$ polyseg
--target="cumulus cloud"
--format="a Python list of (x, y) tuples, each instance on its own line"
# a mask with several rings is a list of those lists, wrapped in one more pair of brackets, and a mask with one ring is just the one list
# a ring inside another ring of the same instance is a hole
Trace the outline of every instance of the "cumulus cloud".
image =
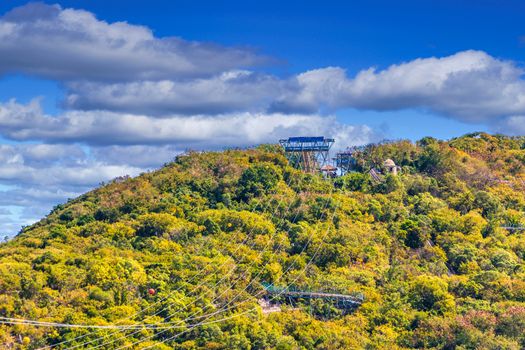
[(361, 71), (351, 78), (341, 67), (330, 67), (313, 70), (285, 79), (247, 71), (234, 71), (211, 77), (181, 82), (167, 80), (159, 81), (146, 81), (111, 84), (89, 83), (72, 83), (68, 85), (69, 92), (65, 105), (71, 109), (94, 110), (104, 109), (118, 112), (145, 113), (162, 117), (171, 113), (186, 114), (218, 114), (245, 111), (273, 114), (329, 114), (343, 108), (353, 108), (363, 110), (388, 111), (408, 109), (421, 109), (435, 114), (469, 123), (484, 123), (492, 126), (495, 131), (499, 124), (515, 123), (518, 119), (510, 117), (525, 114), (525, 84), (523, 69), (514, 62), (497, 59), (482, 51), (464, 51), (447, 57), (418, 59), (379, 70), (372, 68)]
[(228, 70), (251, 66), (262, 63), (265, 59), (246, 49), (226, 47), (210, 43), (188, 41), (175, 37), (157, 38), (148, 27), (129, 24), (125, 22), (108, 23), (97, 19), (92, 13), (81, 10), (63, 8), (58, 5), (48, 5), (40, 3), (31, 3), (12, 10), (0, 18), (0, 73), (21, 72), (58, 80), (125, 81), (146, 79), (150, 80), (177, 79), (215, 74)]
[(22, 226), (35, 221), (36, 220), (32, 220), (28, 222), (22, 221), (19, 220), (14, 218), (9, 217), (5, 217), (7, 218), (0, 220), (0, 240), (9, 239), (12, 235), (12, 234), (17, 232), (20, 231), (20, 230)]
[(266, 142), (274, 142), (280, 138), (296, 134), (323, 134), (327, 135), (340, 134), (343, 142), (347, 140), (368, 140), (374, 133), (367, 127), (358, 127), (340, 123), (333, 117), (314, 115), (286, 114), (275, 113), (271, 114), (245, 112), (213, 116), (205, 115), (189, 116), (174, 116), (159, 118), (143, 115), (99, 111), (93, 112), (70, 111), (57, 116), (50, 116), (43, 113), (37, 100), (27, 104), (20, 104), (13, 100), (0, 105), (0, 135), (18, 141), (37, 140), (52, 143), (82, 142), (91, 145), (133, 145), (162, 144), (171, 145), (180, 149), (191, 148), (203, 149), (254, 145)]
[(393, 65), (381, 71), (371, 68), (360, 72), (353, 78), (349, 78), (343, 69), (335, 67), (313, 70), (300, 74), (296, 78), (299, 89), (287, 94), (275, 102), (274, 109), (288, 111), (296, 109), (314, 111), (321, 109), (335, 110), (346, 107), (382, 111), (419, 108), (462, 121), (477, 123), (483, 122), (492, 123), (516, 114), (525, 114), (525, 83), (522, 69), (512, 62), (497, 59), (481, 51), (465, 51), (447, 57), (418, 59), (398, 65)]
[(24, 184), (20, 184), (20, 186), (0, 191), (0, 210), (5, 211), (9, 211), (10, 214), (4, 215), (0, 218), (0, 238), (13, 235), (20, 230), (22, 226), (31, 224), (37, 221), (50, 212), (54, 205), (65, 202), (69, 198), (75, 198), (86, 190), (93, 187), (87, 187), (81, 191), (68, 191), (63, 189), (58, 186), (42, 186), (38, 184), (33, 186)]
[[(81, 194), (81, 192), (71, 191), (66, 191), (59, 189), (44, 189), (40, 187), (28, 187), (26, 188), (17, 188), (1, 191), (0, 206), (6, 206), (28, 208), (42, 208), (43, 212), (48, 212), (51, 207), (50, 205), (63, 202), (68, 198), (73, 198)], [(32, 216), (27, 214), (24, 216)]]
[(141, 172), (144, 168), (122, 164), (116, 164), (103, 157), (97, 158), (90, 155), (79, 146), (72, 145), (21, 144), (23, 145), (0, 145), (0, 180), (4, 184), (27, 187), (34, 186), (45, 186), (50, 188), (54, 186), (73, 191), (77, 189), (83, 190), (96, 184), (124, 174), (135, 175)]
[(173, 160), (175, 156), (185, 151), (185, 149), (176, 147), (172, 145), (162, 145), (158, 146), (146, 145), (134, 145), (128, 146), (110, 145), (112, 146), (95, 147), (91, 149), (92, 155), (97, 159), (110, 164), (131, 166), (146, 169), (154, 169), (164, 164)]
[(174, 113), (189, 114), (216, 114), (240, 111), (264, 111), (277, 98), (285, 91), (287, 82), (269, 75), (242, 70), (224, 72), (215, 76), (204, 78), (182, 81), (163, 80), (159, 81), (141, 81), (111, 84), (92, 82), (72, 82), (67, 84), (68, 94), (64, 104), (68, 109), (85, 110), (107, 110), (134, 113), (147, 113), (161, 116)]
[[(495, 58), (484, 52), (471, 50), (444, 57), (420, 58), (378, 70), (374, 68), (365, 69), (350, 77), (342, 67), (330, 67), (311, 70), (295, 76), (281, 78), (269, 74), (241, 69), (260, 63), (265, 59), (247, 50), (225, 47), (209, 43), (189, 42), (179, 38), (156, 38), (149, 28), (122, 22), (109, 23), (99, 20), (90, 12), (37, 3), (16, 8), (0, 18), (0, 73), (19, 72), (50, 78), (62, 82), (67, 90), (63, 106), (73, 111), (105, 111), (162, 117), (177, 115), (221, 115), (242, 112), (267, 114), (329, 114), (342, 108), (384, 111), (408, 109), (423, 109), (436, 114), (466, 122), (510, 125), (520, 120), (513, 116), (525, 115), (525, 85), (523, 69), (514, 62)], [(115, 117), (107, 114), (110, 123)]]
[(51, 164), (80, 164), (84, 162), (86, 155), (84, 150), (79, 145), (63, 145), (41, 144), (21, 144), (19, 145), (0, 145), (0, 163), (7, 164), (25, 164), (36, 168), (49, 166)]

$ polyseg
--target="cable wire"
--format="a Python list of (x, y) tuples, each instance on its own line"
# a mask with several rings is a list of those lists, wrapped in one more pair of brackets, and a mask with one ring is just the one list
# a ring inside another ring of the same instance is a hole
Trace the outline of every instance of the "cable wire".
[[(158, 328), (168, 329), (172, 325), (179, 325), (187, 320), (203, 318), (207, 315), (203, 315), (194, 317), (196, 313), (194, 313), (184, 319), (175, 322), (161, 323), (158, 324), (163, 326)], [(265, 246), (262, 251), (259, 252), (258, 257), (259, 258), (264, 254), (271, 243), (274, 235), (272, 234), (269, 241)], [(105, 345), (108, 345), (118, 340), (124, 338), (122, 337), (115, 339), (98, 345), (92, 348), (93, 350)], [(211, 290), (215, 289), (219, 285), (221, 281), (230, 276), (232, 274), (228, 274), (223, 277), (220, 281), (215, 284)], [(235, 282), (245, 277), (249, 270), (249, 268), (247, 268), (245, 272), (237, 278)], [(198, 298), (188, 305), (185, 306), (185, 307), (193, 305), (197, 301), (201, 299), (203, 295), (201, 294)], [(129, 336), (134, 335), (140, 331), (136, 331), (128, 335)], [(255, 266), (256, 260), (254, 261), (249, 267)], [(175, 315), (170, 313), (167, 317), (172, 317)], [(297, 214), (296, 214), (293, 221), (297, 218)], [(289, 209), (293, 203), (293, 201), (288, 208)], [(217, 296), (211, 303), (217, 299)], [(71, 350), (75, 348), (75, 347), (69, 349)], [(224, 292), (219, 295), (220, 297)], [(166, 308), (170, 306), (169, 304)], [(277, 234), (277, 231), (274, 233)], [(280, 218), (284, 220), (284, 218)], [(230, 288), (226, 289), (229, 290)]]
[[(140, 341), (132, 343), (127, 346), (119, 348), (117, 349), (123, 349), (127, 347), (135, 345), (143, 341), (148, 340), (165, 332), (170, 329), (168, 327), (167, 329), (146, 338)], [(302, 254), (306, 249), (309, 245), (313, 237), (313, 233), (312, 236), (311, 234), (307, 243), (299, 254)], [(306, 271), (306, 268), (310, 265), (312, 261), (315, 256), (308, 262), (308, 263), (302, 271)], [(293, 265), (290, 265), (287, 269), (283, 274), (283, 276), (290, 270)], [(234, 299), (235, 299), (242, 294), (241, 293), (245, 291), (246, 290), (248, 286), (242, 291), (241, 292), (240, 291)], [(332, 222), (334, 217), (337, 210), (337, 206), (336, 206), (333, 213), (332, 218)], [(331, 198), (333, 191), (333, 187), (332, 185), (331, 190), (331, 191), (329, 195)], [(322, 239), (320, 247), (319, 246), (318, 251), (322, 246), (324, 243)], [(213, 314), (217, 314), (226, 310), (221, 311), (217, 312), (211, 313)], [(201, 322), (196, 325), (207, 324)], [(329, 231), (329, 227), (328, 226), (327, 232), (324, 237), (326, 236), (326, 235)], [(167, 339), (170, 340), (177, 336), (177, 335), (171, 338)], [(298, 278), (298, 277), (293, 281), (295, 282)], [(196, 326), (194, 326), (189, 329), (192, 329)], [(252, 279), (253, 283), (254, 279)], [(224, 292), (220, 294), (224, 294)]]
[[(107, 338), (110, 334), (82, 343), (70, 348), (73, 349), (90, 344), (101, 339)], [(173, 327), (172, 323), (160, 323), (153, 326), (149, 324), (147, 328), (164, 328)], [(72, 339), (68, 340), (49, 346), (40, 349), (43, 349), (60, 345), (69, 342), (82, 338), (90, 334), (85, 334)], [(139, 329), (142, 324), (135, 324), (135, 325), (120, 327), (116, 327), (117, 331), (120, 331), (134, 328)], [(249, 238), (253, 230), (253, 229), (248, 232), (244, 241), (239, 244), (232, 254), (238, 251), (242, 245), (244, 245)], [(169, 307), (175, 303), (170, 303), (152, 315), (148, 315), (146, 319), (152, 317), (161, 313)], [(193, 288), (191, 292), (197, 291), (197, 289), (205, 284), (206, 279), (197, 286)], [(213, 289), (229, 275), (226, 275), (211, 288)], [(177, 291), (171, 291), (167, 296), (163, 298), (164, 300), (173, 295)], [(205, 315), (198, 317), (187, 317), (185, 320), (199, 319)], [(292, 179), (291, 177), (286, 183), (287, 188), (290, 184)], [(284, 200), (280, 198), (278, 206), (284, 202)], [(190, 305), (197, 301), (198, 299), (187, 305), (184, 306), (185, 308)], [(269, 219), (272, 220), (275, 216), (275, 212)], [(109, 343), (103, 343), (97, 347), (108, 344)], [(252, 249), (256, 242), (249, 246), (251, 247)], [(220, 266), (225, 266), (226, 262)], [(292, 201), (290, 207), (293, 203)], [(156, 303), (157, 305), (160, 301)], [(259, 201), (262, 202), (262, 199)], [(277, 192), (273, 193), (276, 194)]]
[[(222, 322), (231, 319), (239, 317), (257, 309), (256, 307), (247, 310), (237, 314), (217, 320), (207, 322), (203, 321), (191, 326), (191, 327), (164, 340), (160, 343), (165, 343), (178, 337), (183, 334), (188, 332), (196, 327), (209, 324)], [(330, 226), (329, 225), (325, 234), (321, 240), (321, 244), (317, 248), (313, 256), (312, 257), (301, 271), (300, 274), (304, 273), (311, 264), (316, 257), (320, 250), (324, 244), (324, 239), (327, 235), (330, 230)], [(284, 291), (292, 285), (298, 280), (300, 276), (299, 275), (291, 282), (280, 292), (270, 299), (274, 300), (284, 293)], [(162, 331), (141, 341), (137, 342), (118, 348), (116, 350), (124, 349), (130, 346), (136, 345), (143, 341), (148, 340), (166, 331)], [(338, 207), (336, 207), (331, 218), (331, 222), (335, 216)], [(159, 344), (153, 344), (153, 345), (142, 348), (142, 350), (148, 349)], [(302, 253), (310, 243), (311, 238), (308, 243), (303, 248)], [(255, 297), (257, 297), (262, 293), (258, 293)]]

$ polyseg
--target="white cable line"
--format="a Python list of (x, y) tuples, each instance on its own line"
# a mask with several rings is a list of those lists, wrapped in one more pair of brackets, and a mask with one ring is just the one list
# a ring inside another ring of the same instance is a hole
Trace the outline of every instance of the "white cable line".
[[(254, 277), (250, 283), (240, 292), (238, 294), (234, 299), (234, 300), (243, 292), (248, 288), (255, 279), (255, 277)], [(224, 291), (217, 296), (215, 298), (212, 302), (216, 300), (226, 292), (232, 288), (230, 287)], [(186, 319), (180, 320), (174, 323), (176, 324), (180, 324), (193, 317), (187, 317)], [(217, 310), (217, 311), (210, 313), (209, 316), (216, 314), (221, 312), (221, 310)], [(104, 343), (92, 349), (95, 349), (103, 345), (107, 345), (108, 344), (112, 342), (107, 343)], [(239, 280), (244, 277), (244, 275), (249, 271), (246, 271), (246, 273), (240, 276), (237, 280)], [(333, 186), (332, 184), (331, 189), (329, 196), (331, 196), (333, 191)], [(138, 331), (136, 332), (129, 334), (132, 335), (138, 333)], [(301, 253), (306, 249), (306, 245), (301, 252)], [(286, 272), (293, 266), (291, 266), (284, 272)], [(261, 272), (259, 272), (256, 276), (257, 277), (259, 276)], [(169, 330), (169, 327), (158, 327), (161, 328), (168, 328)], [(197, 313), (193, 313), (191, 316), (195, 315)], [(152, 338), (151, 337), (144, 339), (146, 340), (150, 338)], [(112, 341), (113, 342), (119, 339), (116, 339)], [(201, 318), (199, 317), (196, 317), (193, 319), (197, 318)], [(165, 331), (163, 331), (159, 333), (163, 333)], [(334, 211), (335, 213), (335, 208)]]
[[(0, 324), (18, 324), (33, 325), (43, 327), (48, 327), (71, 328), (83, 328), (106, 329), (116, 329), (125, 327), (124, 325), (120, 326), (114, 325), (93, 325), (77, 324), (63, 323), (49, 322), (28, 320), (24, 319), (12, 318), (0, 317)], [(148, 328), (149, 325), (133, 325), (133, 327), (144, 327)]]
[[(119, 320), (116, 322), (121, 322), (135, 317), (154, 306), (159, 304), (181, 290), (184, 286), (181, 286), (171, 291), (168, 294), (159, 300), (134, 314), (129, 316), (124, 319)], [(55, 344), (42, 347), (36, 350), (41, 350), (54, 347), (80, 339), (81, 339), (94, 333), (92, 332)], [(235, 254), (248, 240), (254, 229), (253, 227), (246, 235), (245, 239), (241, 242), (235, 250), (228, 254)], [(194, 275), (186, 284), (191, 282), (201, 274), (208, 266), (212, 265), (210, 262)], [(124, 325), (121, 327), (109, 327), (107, 328), (120, 329), (124, 329), (143, 326), (145, 324), (135, 324), (133, 325)], [(193, 287), (190, 294), (204, 285), (205, 280), (198, 285)], [(147, 319), (160, 313), (166, 309), (166, 306), (154, 314), (146, 316)], [(258, 206), (262, 203), (263, 199), (261, 198), (251, 212), (255, 212)], [(216, 270), (218, 271), (227, 264), (227, 260)], [(268, 219), (271, 220), (275, 217), (275, 213)], [(289, 186), (291, 179), (285, 185)], [(79, 344), (79, 346), (85, 345), (87, 343)], [(104, 335), (103, 338), (105, 338), (110, 335)], [(279, 205), (284, 201), (280, 200)], [(277, 194), (277, 189), (276, 191), (272, 194)], [(101, 338), (97, 338), (94, 340), (98, 340)], [(174, 303), (167, 305), (170, 306)], [(255, 245), (254, 241), (253, 245)]]
[[(130, 346), (135, 345), (141, 342), (152, 338), (167, 331), (169, 327), (168, 328), (160, 332), (146, 338), (142, 340), (140, 340), (129, 345)], [(233, 300), (234, 300), (239, 296), (245, 291), (246, 291), (250, 284), (251, 284), (260, 273), (256, 275), (256, 277), (252, 278), (251, 282), (241, 291), (237, 293), (237, 294)], [(309, 238), (308, 242), (307, 243), (299, 254), (302, 254), (310, 243), (313, 237), (313, 233)], [(209, 316), (214, 315), (226, 310), (218, 310), (207, 316)], [(219, 298), (222, 295), (227, 291), (229, 290), (229, 288), (225, 291), (224, 291), (215, 298), (212, 302)], [(293, 265), (292, 263), (283, 274), (284, 277), (285, 273), (289, 271)], [(333, 183), (331, 189), (329, 196), (331, 197), (333, 192)], [(338, 207), (334, 208), (334, 213), (332, 217), (332, 221), (335, 215), (337, 208)], [(118, 349), (122, 349), (125, 347), (120, 347), (122, 348), (118, 348)], [(329, 231), (329, 228), (326, 230)], [(308, 265), (304, 267), (306, 268)], [(322, 208), (325, 209), (326, 207)], [(180, 321), (183, 322), (184, 320)], [(133, 332), (131, 335), (134, 334)], [(95, 348), (92, 349), (96, 349), (96, 346)], [(328, 206), (328, 201), (327, 204)]]
[[(173, 325), (167, 326), (165, 325), (170, 323), (152, 324), (143, 324), (123, 325), (119, 326), (115, 325), (80, 325), (59, 323), (47, 322), (42, 322), (18, 319), (6, 319), (7, 321), (0, 322), (6, 324), (18, 324), (41, 325), (53, 327), (85, 328), (110, 329), (114, 329), (121, 330), (119, 329), (149, 328), (153, 329), (164, 328), (172, 329), (185, 327), (183, 326), (178, 327)], [(180, 323), (187, 320), (200, 318), (206, 316), (210, 317), (222, 310), (218, 310), (210, 315), (203, 315), (193, 318), (189, 317), (178, 322)], [(253, 279), (232, 301), (234, 300), (254, 282)], [(89, 335), (89, 333), (67, 341), (66, 343)], [(42, 349), (50, 347), (54, 347), (64, 343), (63, 342), (41, 348)], [(137, 313), (138, 314), (145, 311), (145, 308)], [(293, 265), (293, 264), (285, 271), (286, 273)], [(155, 303), (160, 303), (163, 299), (161, 299)], [(171, 295), (169, 294), (164, 299), (166, 299)], [(148, 308), (154, 306), (152, 303)], [(194, 325), (204, 324), (202, 322)], [(246, 241), (249, 237), (249, 233), (246, 238)], [(254, 208), (254, 211), (257, 207), (258, 203)], [(122, 320), (117, 321), (122, 323)], [(132, 315), (128, 318), (134, 317)], [(230, 301), (226, 306), (231, 303)], [(173, 294), (176, 291), (172, 291)], [(185, 305), (186, 308), (189, 305)], [(274, 217), (272, 216), (270, 220)], [(151, 317), (151, 315), (146, 317)]]
[[(196, 313), (195, 311), (194, 313), (184, 319), (173, 322), (169, 322), (159, 323), (160, 328), (169, 328), (168, 325), (179, 324), (191, 319), (196, 319), (201, 318), (206, 316), (204, 315), (193, 317)], [(277, 233), (277, 229), (274, 234), (272, 234), (269, 240), (262, 250), (259, 252), (258, 257), (259, 258), (263, 255), (270, 246), (273, 238)], [(232, 284), (234, 284), (248, 273), (250, 267), (255, 266), (255, 261), (247, 267), (245, 272), (238, 277)], [(232, 275), (234, 271), (224, 276), (209, 290), (214, 290), (221, 282)], [(124, 337), (120, 337), (98, 345), (91, 349), (96, 349), (104, 345), (110, 344)], [(203, 295), (201, 294), (198, 298), (194, 300), (190, 303), (184, 306), (185, 308), (194, 304), (198, 300), (202, 299)], [(171, 303), (159, 311), (157, 314), (170, 307), (174, 303)], [(92, 342), (100, 339), (100, 338), (84, 344), (80, 344), (79, 346), (85, 345)], [(130, 336), (139, 332), (137, 331), (127, 335)], [(293, 200), (288, 207), (289, 210), (293, 204)], [(174, 313), (167, 315), (167, 317), (173, 317)], [(281, 219), (284, 223), (284, 215)], [(78, 346), (70, 348), (70, 350), (78, 347)], [(294, 222), (297, 217), (297, 212), (294, 220)], [(219, 297), (216, 297), (212, 302), (216, 300)], [(223, 293), (218, 296), (220, 297)], [(289, 184), (287, 182), (287, 187)], [(253, 248), (253, 244), (251, 247)]]
[[(217, 320), (210, 322), (200, 322), (196, 324), (192, 325), (192, 327), (181, 333), (175, 336), (175, 337), (180, 335), (198, 326), (212, 323), (216, 323), (221, 321), (233, 318), (238, 317), (251, 311), (257, 308), (253, 308), (242, 313), (231, 316), (223, 319)], [(311, 263), (318, 253), (320, 249), (324, 243), (322, 239), (320, 246), (316, 250), (313, 256), (302, 271), (300, 273), (304, 272)], [(276, 299), (285, 291), (286, 287), (280, 292), (275, 296), (271, 299)], [(93, 326), (99, 328), (113, 328), (113, 326)], [(172, 329), (185, 327), (183, 326), (179, 327), (175, 326), (170, 326), (166, 328)], [(297, 276), (288, 286), (292, 285), (300, 276)], [(246, 300), (236, 305), (237, 306), (250, 301)], [(94, 327), (92, 326), (78, 325), (78, 327)], [(55, 327), (58, 324), (52, 323), (51, 326)], [(141, 325), (145, 328), (149, 328), (148, 325)], [(285, 273), (293, 266), (291, 264)], [(72, 326), (69, 324), (65, 324), (65, 326)], [(257, 296), (261, 294), (262, 292), (255, 295)], [(330, 228), (330, 226), (327, 230), (327, 234)], [(306, 248), (306, 245), (303, 249), (303, 252)], [(334, 216), (336, 210), (334, 208)], [(9, 324), (13, 324), (13, 322), (9, 322)], [(18, 323), (21, 324), (28, 324), (26, 323)], [(171, 338), (166, 340), (166, 341), (171, 340)], [(156, 327), (154, 328), (160, 328)]]
[[(101, 339), (104, 339), (111, 335), (106, 334), (102, 336), (80, 344), (74, 346), (69, 349), (73, 349), (90, 344)], [(241, 248), (246, 242), (249, 238), (252, 231), (253, 233), (253, 227), (247, 234), (245, 240), (238, 245), (237, 249), (232, 252), (228, 254), (233, 254)], [(167, 309), (175, 303), (171, 303), (162, 308), (152, 315), (148, 315), (145, 319), (152, 317), (161, 313)], [(225, 278), (230, 277), (227, 275), (222, 277), (213, 287), (212, 285), (212, 289), (216, 288)], [(208, 279), (205, 279), (202, 283), (194, 287), (190, 292), (191, 294), (195, 291), (200, 287), (204, 285), (204, 282)], [(127, 327), (125, 326), (117, 328), (118, 331), (130, 329), (136, 327)], [(189, 304), (185, 305), (185, 308), (191, 305), (201, 299), (202, 295), (200, 297)], [(289, 186), (293, 178), (291, 176), (286, 183), (287, 188)], [(170, 296), (176, 292), (172, 291), (163, 299), (166, 299)], [(56, 346), (65, 343), (69, 341), (64, 341), (54, 345), (52, 346)], [(168, 323), (156, 324), (160, 326), (168, 324), (173, 324), (173, 322)], [(276, 216), (274, 212), (269, 219), (272, 220)], [(250, 246), (252, 249), (256, 242), (255, 240)], [(278, 204), (280, 205), (285, 200), (281, 199)], [(113, 341), (102, 344), (97, 347), (111, 343)], [(73, 339), (79, 339), (84, 336), (80, 336)], [(137, 324), (133, 326), (139, 326), (143, 324)], [(188, 317), (185, 319), (196, 319)], [(220, 266), (225, 266), (226, 262)], [(292, 202), (289, 207), (294, 204)], [(174, 316), (172, 314), (168, 316)], [(119, 338), (112, 341), (118, 340)], [(149, 328), (154, 328), (150, 326)], [(273, 193), (276, 194), (277, 192)]]
[[(221, 322), (241, 316), (257, 309), (256, 307), (231, 316), (216, 320), (207, 322), (200, 322), (181, 332), (161, 341), (161, 343), (165, 343), (180, 336), (181, 335), (193, 329), (198, 326)], [(324, 239), (327, 235), (330, 230), (330, 225), (328, 220), (328, 225), (327, 230), (325, 234), (321, 240), (321, 244), (317, 248), (314, 254), (305, 266), (299, 273), (300, 274), (304, 273), (316, 257), (318, 253), (324, 244)], [(282, 291), (272, 298), (270, 299), (274, 300), (284, 293), (286, 289), (299, 279), (300, 275), (298, 275), (295, 279), (284, 287)], [(161, 331), (161, 332), (153, 335), (141, 341), (130, 344), (123, 347), (117, 348), (117, 350), (123, 349), (137, 344), (143, 341), (150, 339), (159, 334), (163, 333), (165, 331)], [(331, 218), (332, 223), (338, 207), (336, 207)], [(159, 344), (154, 344), (141, 349), (145, 350), (157, 345)], [(309, 244), (310, 240), (303, 248), (303, 252)], [(256, 298), (263, 292), (256, 294)], [(289, 270), (290, 266), (286, 272)]]

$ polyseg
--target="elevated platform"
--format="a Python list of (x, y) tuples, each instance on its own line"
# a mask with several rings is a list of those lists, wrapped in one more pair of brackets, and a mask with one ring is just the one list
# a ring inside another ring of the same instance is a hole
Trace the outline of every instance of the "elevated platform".
[(262, 284), (268, 294), (272, 296), (277, 296), (290, 299), (322, 299), (333, 302), (337, 307), (347, 309), (356, 308), (364, 302), (364, 296), (360, 293), (355, 293), (351, 295), (335, 293), (331, 293), (308, 291), (296, 290), (276, 287), (272, 285)]
[(321, 167), (324, 166), (328, 158), (329, 151), (335, 141), (334, 139), (321, 136), (312, 137), (308, 136), (306, 137), (290, 137), (287, 139), (281, 139), (279, 142), (283, 148), (288, 159), (291, 165), (306, 172), (312, 173), (320, 170)]
[(510, 231), (525, 231), (525, 226), (516, 226), (508, 225), (504, 225), (499, 227)]

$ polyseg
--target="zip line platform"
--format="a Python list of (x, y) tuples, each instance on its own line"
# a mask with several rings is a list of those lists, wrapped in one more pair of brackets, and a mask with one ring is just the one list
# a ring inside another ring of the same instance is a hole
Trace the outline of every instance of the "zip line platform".
[(282, 288), (267, 284), (263, 284), (263, 287), (268, 294), (268, 295), (277, 296), (294, 300), (301, 299), (321, 299), (333, 302), (338, 308), (348, 309), (355, 308), (361, 305), (364, 301), (364, 296), (360, 293), (355, 293), (351, 295), (335, 293), (318, 292), (298, 290), (287, 288)]

